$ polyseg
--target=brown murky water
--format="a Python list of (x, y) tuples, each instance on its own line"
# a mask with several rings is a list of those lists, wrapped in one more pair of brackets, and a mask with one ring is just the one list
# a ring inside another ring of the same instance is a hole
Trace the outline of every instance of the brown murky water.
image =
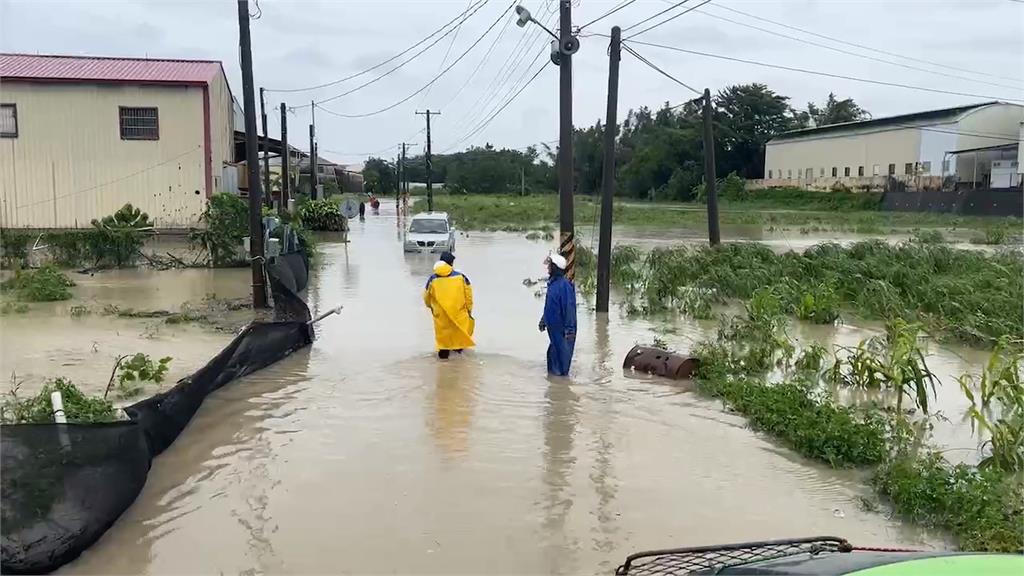
[[(535, 329), (542, 304), (520, 281), (541, 275), (546, 244), (529, 242), (518, 234), (474, 234), (458, 239), (457, 266), (474, 281), (478, 348), (442, 364), (433, 355), (431, 321), (421, 301), (421, 290), (435, 257), (402, 254), (395, 219), (384, 214), (353, 225), (350, 244), (325, 244), (307, 296), (314, 311), (345, 304), (343, 314), (321, 322), (313, 347), (212, 394), (174, 446), (155, 460), (143, 493), (112, 529), (63, 573), (177, 574), (338, 573), (609, 573), (629, 553), (642, 549), (819, 534), (841, 535), (861, 545), (942, 547), (942, 539), (858, 507), (858, 496), (870, 494), (860, 473), (832, 471), (807, 461), (751, 432), (742, 420), (677, 383), (627, 377), (620, 368), (623, 355), (635, 342), (648, 340), (657, 323), (627, 319), (614, 311), (608, 320), (580, 309), (580, 335), (571, 379), (554, 381), (545, 377), (545, 336)], [(797, 328), (797, 336), (840, 342), (857, 340), (871, 331), (848, 325), (836, 330)], [(673, 324), (673, 344), (681, 349), (706, 335), (714, 324), (682, 320)]]
[[(47, 380), (60, 376), (68, 377), (83, 390), (92, 393), (103, 391), (118, 356), (142, 352), (154, 358), (173, 357), (164, 383), (172, 383), (203, 365), (231, 339), (231, 334), (213, 331), (191, 324), (170, 325), (159, 318), (145, 320), (116, 317), (102, 313), (104, 306), (113, 304), (123, 309), (179, 311), (186, 302), (196, 303), (211, 295), (221, 298), (246, 297), (248, 290), (248, 271), (244, 269), (209, 270), (201, 269), (158, 271), (147, 269), (102, 271), (91, 275), (68, 273), (75, 282), (74, 299), (70, 301), (31, 304), (29, 313), (9, 314), (0, 318), (0, 365), (3, 377), (20, 384), (20, 392), (36, 391)], [(76, 306), (86, 309), (88, 313), (77, 315), (71, 313)], [(150, 385), (146, 390), (151, 393), (157, 389)]]

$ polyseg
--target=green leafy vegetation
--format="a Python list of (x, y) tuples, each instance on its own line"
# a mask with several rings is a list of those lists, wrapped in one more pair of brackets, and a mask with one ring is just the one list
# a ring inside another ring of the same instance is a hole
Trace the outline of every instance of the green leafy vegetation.
[(697, 390), (719, 399), (750, 420), (752, 426), (806, 456), (834, 466), (870, 466), (873, 486), (888, 498), (895, 512), (911, 521), (950, 532), (965, 550), (1017, 552), (1024, 550), (1024, 478), (1021, 473), (1024, 456), (1024, 390), (1020, 378), (1022, 352), (1007, 339), (1000, 339), (978, 379), (965, 375), (959, 380), (973, 406), (968, 414), (989, 439), (983, 444), (981, 464), (948, 463), (941, 454), (922, 445), (921, 430), (927, 430), (928, 417), (911, 421), (902, 409), (891, 410), (872, 404), (861, 408), (838, 405), (827, 384), (892, 390), (899, 397), (908, 396), (926, 413), (937, 382), (926, 364), (918, 327), (894, 319), (889, 322), (885, 336), (866, 339), (854, 348), (837, 347), (831, 354), (838, 358), (834, 366), (825, 370), (826, 348), (816, 343), (794, 356), (794, 346), (785, 334), (782, 303), (774, 292), (761, 287), (747, 304), (745, 314), (724, 323), (716, 338), (698, 345)]
[(164, 357), (154, 362), (147, 354), (137, 353), (133, 355), (121, 356), (116, 362), (104, 395), (104, 400), (109, 393), (116, 376), (118, 395), (122, 398), (133, 397), (141, 392), (145, 383), (150, 382), (158, 384), (162, 382), (171, 362), (172, 357)]
[(27, 313), (29, 311), (29, 307), (27, 304), (20, 302), (3, 301), (0, 305), (0, 315), (19, 314)]
[(200, 219), (202, 227), (190, 229), (188, 237), (191, 247), (208, 255), (213, 266), (222, 267), (244, 263), (244, 258), (241, 254), (242, 239), (248, 235), (248, 207), (244, 201), (236, 195), (229, 193), (217, 193), (210, 197)]
[(1022, 382), (1021, 369), (1024, 358), (1019, 346), (1015, 347), (1005, 338), (998, 343), (978, 378), (965, 374), (959, 380), (961, 388), (971, 405), (967, 412), (972, 424), (972, 430), (979, 431), (988, 437), (983, 448), (986, 454), (979, 464), (980, 468), (994, 467), (1009, 473), (1018, 473), (1024, 471), (1024, 386)]
[(29, 247), (32, 242), (32, 236), (30, 233), (4, 228), (0, 228), (0, 259), (0, 263), (5, 268), (12, 268), (27, 265), (27, 259)]
[(71, 298), (72, 294), (69, 288), (75, 285), (67, 276), (51, 265), (47, 265), (35, 270), (18, 270), (14, 276), (0, 284), (0, 290), (12, 293), (16, 299), (23, 301), (40, 302), (67, 300)]
[(304, 228), (317, 231), (341, 231), (345, 229), (346, 223), (338, 204), (329, 199), (311, 200), (303, 204), (298, 210), (298, 218)]
[[(745, 201), (722, 201), (719, 221), (724, 225), (760, 226), (768, 230), (783, 233), (787, 229), (805, 227), (808, 232), (842, 231), (864, 234), (881, 234), (887, 230), (895, 231), (930, 228), (971, 229), (993, 226), (995, 221), (1007, 227), (1020, 226), (1019, 220), (1011, 218), (1003, 220), (984, 217), (971, 217), (932, 213), (884, 212), (876, 210), (881, 195), (870, 193), (853, 193), (821, 192), (785, 189), (752, 190)], [(434, 193), (434, 210), (449, 212), (462, 230), (503, 231), (526, 231), (550, 228), (557, 222), (559, 208), (557, 194), (526, 195), (491, 194), (469, 195)], [(613, 214), (614, 224), (647, 228), (672, 228), (705, 229), (708, 222), (704, 205), (691, 203), (619, 202), (615, 203)], [(577, 195), (575, 205), (577, 226), (596, 226), (599, 209), (596, 198)], [(413, 204), (413, 212), (427, 211), (426, 201)]]
[[(1024, 477), (1020, 475), (1023, 453), (1024, 391), (1020, 379), (1021, 351), (1001, 340), (978, 380), (965, 376), (959, 380), (972, 404), (970, 415), (991, 436), (982, 449), (984, 457), (978, 466), (947, 463), (941, 454), (922, 446), (916, 431), (927, 430), (927, 420), (909, 421), (906, 413), (872, 404), (861, 408), (839, 405), (830, 393), (829, 380), (842, 386), (873, 387), (911, 395), (924, 411), (934, 395), (934, 378), (924, 362), (917, 327), (894, 320), (883, 337), (868, 339), (855, 349), (837, 349), (831, 354), (847, 353), (847, 358), (838, 360), (843, 377), (835, 380), (836, 366), (826, 370), (825, 359), (829, 351), (815, 343), (796, 355), (787, 335), (782, 302), (774, 291), (760, 287), (746, 305), (746, 313), (723, 323), (716, 337), (699, 345), (698, 391), (720, 399), (748, 419), (752, 427), (775, 438), (805, 456), (836, 467), (863, 466), (873, 467), (873, 485), (888, 499), (896, 513), (910, 520), (947, 531), (957, 538), (962, 550), (1016, 552), (1024, 551)], [(992, 413), (1000, 414), (998, 424), (990, 418)]]
[(70, 381), (64, 378), (57, 378), (44, 385), (37, 395), (25, 398), (19, 397), (17, 385), (11, 390), (2, 405), (2, 421), (6, 424), (37, 423), (53, 423), (51, 396), (53, 392), (61, 392), (66, 419), (70, 423), (87, 423), (108, 422), (116, 420), (114, 407), (111, 402), (104, 399), (87, 395)]
[(982, 227), (980, 230), (975, 230), (970, 237), (970, 242), (974, 244), (993, 245), (997, 245), (1006, 244), (1020, 237), (1021, 233), (1021, 226), (1018, 224), (1015, 228), (1012, 224), (999, 222), (995, 224)]
[(104, 266), (122, 267), (134, 265), (144, 244), (146, 238), (154, 234), (154, 227), (147, 214), (129, 203), (125, 205), (113, 214), (91, 222), (93, 229), (86, 237), (90, 254), (94, 257), (96, 266)]
[(707, 298), (751, 298), (758, 289), (768, 287), (778, 296), (785, 311), (806, 320), (825, 324), (834, 322), (845, 309), (864, 317), (885, 320), (902, 317), (909, 324), (920, 323), (933, 334), (980, 346), (990, 346), (1003, 336), (1019, 340), (1024, 329), (1024, 257), (1012, 252), (992, 254), (912, 241), (893, 246), (881, 241), (866, 241), (847, 246), (828, 244), (815, 245), (800, 254), (792, 252), (777, 254), (767, 247), (752, 243), (726, 244), (716, 248), (698, 247), (657, 248), (645, 255), (634, 249), (616, 248), (618, 257), (613, 257), (612, 280), (624, 291), (633, 310), (647, 313), (676, 308), (687, 290), (704, 289)]

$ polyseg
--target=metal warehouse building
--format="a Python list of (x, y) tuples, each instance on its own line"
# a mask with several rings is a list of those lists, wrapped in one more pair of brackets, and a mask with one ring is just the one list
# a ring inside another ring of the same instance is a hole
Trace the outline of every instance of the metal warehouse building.
[(984, 185), (990, 178), (991, 163), (971, 154), (956, 153), (1019, 142), (1024, 115), (1024, 106), (993, 101), (950, 108), (791, 131), (778, 136), (767, 143), (765, 155), (765, 178), (771, 183), (824, 187), (836, 182), (853, 185), (891, 176), (903, 180), (933, 178), (938, 181), (951, 176), (961, 183)]
[(79, 228), (130, 203), (147, 212), (159, 228), (180, 228), (195, 224), (209, 196), (219, 189), (223, 171), (233, 159), (233, 100), (221, 63), (211, 61), (0, 54), (0, 226), (31, 228)]

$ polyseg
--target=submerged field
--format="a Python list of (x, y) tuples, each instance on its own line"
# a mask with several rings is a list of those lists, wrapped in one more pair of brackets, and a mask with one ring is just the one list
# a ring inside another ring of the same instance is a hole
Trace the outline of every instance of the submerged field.
[[(1018, 238), (1021, 232), (1021, 220), (1013, 218), (996, 218), (923, 213), (883, 212), (856, 198), (857, 194), (821, 193), (785, 194), (764, 193), (743, 201), (722, 201), (719, 219), (722, 225), (757, 225), (770, 229), (785, 229), (797, 233), (836, 231), (870, 234), (880, 234), (896, 231), (907, 232), (916, 228), (936, 229), (940, 232), (963, 231), (978, 243), (998, 244)], [(558, 196), (553, 194), (520, 196), (502, 195), (458, 195), (434, 194), (434, 210), (449, 212), (459, 229), (519, 231), (554, 229), (558, 216)], [(615, 225), (640, 226), (658, 228), (681, 227), (706, 227), (707, 219), (704, 205), (691, 203), (650, 203), (617, 199), (614, 210)], [(577, 227), (593, 225), (597, 221), (599, 212), (596, 198), (577, 196), (575, 203), (575, 219)], [(428, 203), (420, 198), (413, 206), (414, 211), (425, 211)]]

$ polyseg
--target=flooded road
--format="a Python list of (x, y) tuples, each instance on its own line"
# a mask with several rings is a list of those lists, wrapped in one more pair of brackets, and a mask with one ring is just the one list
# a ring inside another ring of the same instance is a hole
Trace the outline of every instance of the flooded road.
[[(472, 233), (458, 240), (456, 267), (473, 280), (478, 348), (442, 364), (434, 357), (431, 320), (420, 296), (436, 256), (402, 254), (395, 217), (384, 214), (353, 224), (349, 244), (324, 244), (307, 295), (314, 314), (343, 303), (345, 311), (320, 323), (313, 346), (213, 394), (172, 447), (154, 461), (146, 486), (136, 502), (97, 544), (61, 571), (68, 574), (453, 573), (611, 573), (627, 554), (642, 549), (824, 534), (843, 536), (860, 545), (943, 547), (942, 539), (858, 507), (858, 497), (871, 495), (860, 472), (830, 470), (809, 462), (751, 432), (739, 418), (675, 382), (625, 377), (621, 358), (635, 342), (647, 342), (658, 325), (613, 313), (605, 320), (581, 306), (579, 342), (570, 379), (545, 377), (545, 335), (536, 331), (542, 303), (521, 280), (542, 275), (547, 244), (523, 240), (522, 235)], [(673, 344), (681, 349), (704, 336), (714, 323), (682, 321), (674, 325)]]

